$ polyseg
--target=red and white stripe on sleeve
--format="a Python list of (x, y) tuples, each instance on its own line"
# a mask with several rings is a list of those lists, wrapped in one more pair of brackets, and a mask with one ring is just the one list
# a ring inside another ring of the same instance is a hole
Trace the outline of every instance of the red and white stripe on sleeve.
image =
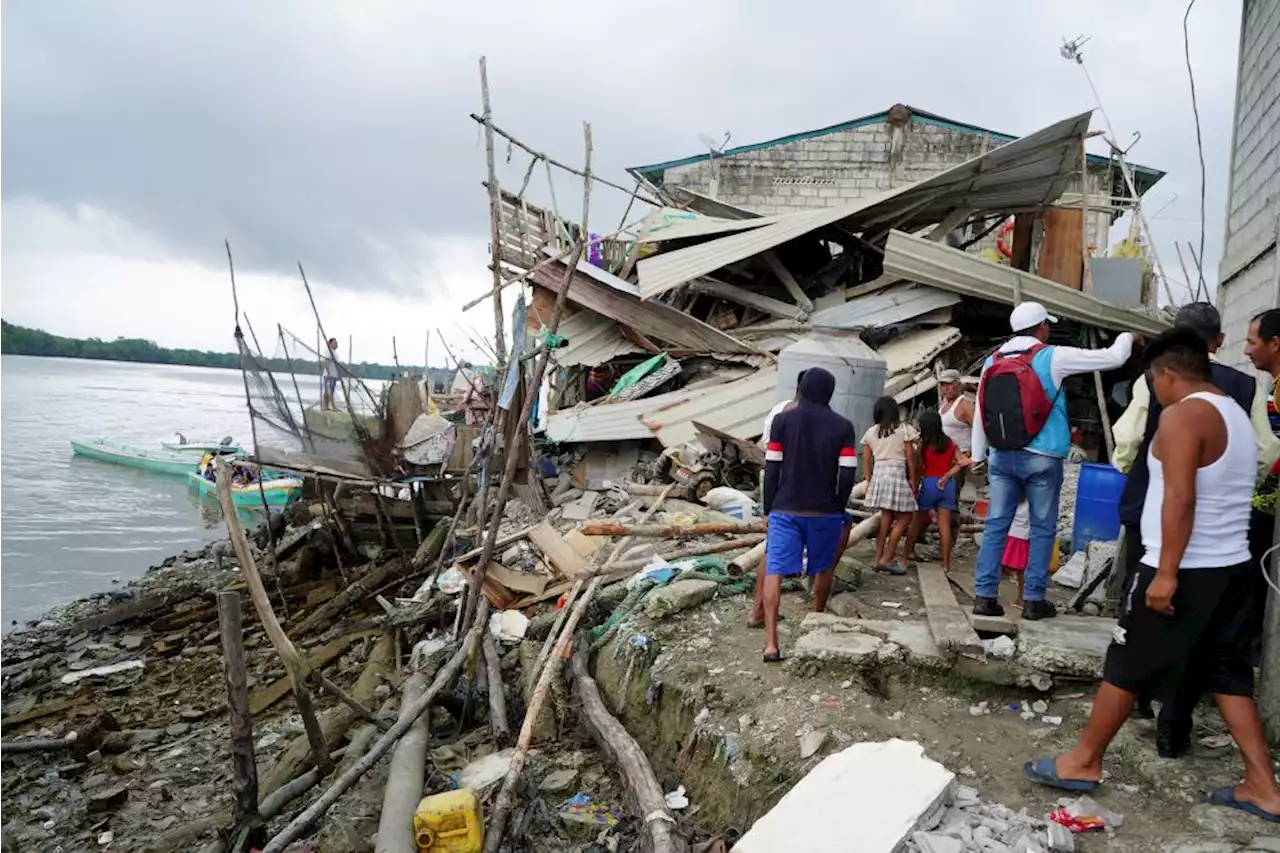
[(771, 461), (780, 463), (783, 459), (783, 447), (781, 442), (772, 441), (767, 444), (765, 457), (767, 462)]
[(841, 449), (839, 459), (839, 466), (843, 468), (851, 468), (856, 467), (856, 450), (851, 447), (845, 447)]

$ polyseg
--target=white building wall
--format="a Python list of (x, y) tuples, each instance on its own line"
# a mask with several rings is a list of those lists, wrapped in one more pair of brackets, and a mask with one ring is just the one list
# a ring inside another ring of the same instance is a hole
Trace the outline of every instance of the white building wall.
[(1263, 310), (1280, 307), (1280, 272), (1277, 268), (1277, 234), (1280, 230), (1280, 3), (1275, 0), (1244, 0), (1239, 58), (1236, 109), (1224, 255), (1219, 269), (1220, 283), (1217, 305), (1222, 314), (1226, 339), (1222, 353), (1224, 362), (1241, 367), (1247, 366), (1241, 349), (1250, 319)]

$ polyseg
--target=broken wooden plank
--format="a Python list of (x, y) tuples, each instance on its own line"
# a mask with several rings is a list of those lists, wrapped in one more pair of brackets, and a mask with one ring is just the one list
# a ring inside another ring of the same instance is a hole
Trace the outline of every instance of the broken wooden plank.
[(546, 521), (528, 530), (527, 537), (546, 558), (553, 567), (568, 578), (573, 578), (587, 571), (587, 563)]
[[(366, 630), (347, 635), (313, 650), (306, 658), (308, 672), (317, 671), (342, 655), (358, 640), (364, 637), (379, 634), (378, 630)], [(290, 693), (292, 688), (288, 677), (283, 677), (250, 696), (250, 715), (257, 715)]]
[(917, 573), (921, 594), (925, 604), (927, 619), (935, 641), (940, 648), (980, 660), (985, 660), (984, 651), (979, 638), (956, 599), (945, 573), (939, 565), (918, 564)]
[(529, 595), (538, 595), (544, 591), (551, 579), (547, 576), (536, 572), (528, 572), (512, 570), (496, 562), (491, 562), (488, 569), (487, 577), (491, 577), (503, 586), (512, 591)]
[(27, 710), (4, 717), (0, 722), (0, 730), (7, 730), (15, 726), (72, 709), (89, 701), (87, 697), (74, 697), (55, 700), (41, 704)]
[(813, 312), (813, 303), (804, 293), (798, 282), (773, 251), (769, 250), (764, 253), (763, 257), (803, 313), (807, 315)]
[(127, 621), (139, 618), (166, 607), (170, 607), (201, 594), (203, 589), (195, 584), (183, 584), (176, 589), (164, 594), (145, 597), (118, 605), (96, 615), (79, 620), (72, 626), (71, 633), (92, 632)]
[(594, 555), (604, 544), (604, 540), (598, 537), (589, 537), (576, 530), (570, 530), (561, 537), (583, 558), (587, 559)]
[(716, 522), (687, 525), (673, 524), (669, 525), (653, 524), (642, 524), (628, 525), (616, 522), (604, 521), (585, 524), (581, 529), (582, 533), (589, 536), (626, 536), (673, 539), (688, 538), (706, 535), (763, 533), (765, 529), (763, 520), (746, 522)]

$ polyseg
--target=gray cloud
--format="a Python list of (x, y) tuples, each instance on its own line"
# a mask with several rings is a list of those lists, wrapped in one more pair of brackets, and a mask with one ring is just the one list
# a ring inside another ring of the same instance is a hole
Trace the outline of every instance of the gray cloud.
[[(241, 268), (289, 274), (298, 258), (311, 274), (350, 288), (411, 292), (448, 287), (434, 267), (433, 239), (487, 241), (483, 151), (468, 113), (480, 109), (476, 58), (488, 53), (497, 122), (555, 156), (575, 164), (581, 157), (580, 119), (594, 122), (597, 170), (623, 183), (622, 167), (697, 153), (699, 134), (732, 130), (735, 145), (832, 123), (904, 102), (960, 120), (1015, 133), (1026, 133), (1093, 102), (1082, 74), (1056, 55), (1059, 38), (1107, 22), (1085, 53), (1119, 133), (1143, 130), (1134, 159), (1171, 172), (1152, 197), (1179, 199), (1157, 220), (1164, 263), (1173, 266), (1172, 239), (1196, 239), (1198, 173), (1181, 50), (1181, 12), (1159, 2), (1121, 6), (1099, 2), (1048, 9), (1017, 3), (816, 3), (785, 8), (764, 2), (650, 3), (639, 20), (631, 7), (581, 3), (359, 4), (280, 2), (267, 4), (47, 3), (5, 2), (2, 54), (4, 198), (60, 206), (94, 205), (150, 233), (173, 255), (220, 267), (222, 237), (231, 238)], [(1220, 255), (1238, 17), (1195, 13), (1196, 54), (1210, 174), (1208, 257)], [(595, 197), (595, 230), (613, 228), (626, 199), (612, 193)], [(568, 181), (556, 185), (562, 210), (577, 216), (580, 189)], [(518, 155), (501, 170), (504, 183), (519, 183), (526, 160)]]

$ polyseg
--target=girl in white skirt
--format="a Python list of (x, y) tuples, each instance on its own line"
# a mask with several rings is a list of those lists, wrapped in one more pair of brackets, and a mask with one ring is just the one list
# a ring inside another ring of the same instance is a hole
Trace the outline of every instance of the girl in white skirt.
[(892, 396), (883, 396), (874, 404), (873, 413), (875, 423), (863, 436), (863, 469), (870, 481), (864, 504), (880, 511), (880, 525), (877, 537), (877, 551), (874, 569), (896, 575), (907, 574), (906, 550), (896, 561), (895, 552), (917, 509), (916, 493), (919, 482), (918, 460), (915, 450), (918, 434), (913, 426), (901, 423), (898, 405)]

